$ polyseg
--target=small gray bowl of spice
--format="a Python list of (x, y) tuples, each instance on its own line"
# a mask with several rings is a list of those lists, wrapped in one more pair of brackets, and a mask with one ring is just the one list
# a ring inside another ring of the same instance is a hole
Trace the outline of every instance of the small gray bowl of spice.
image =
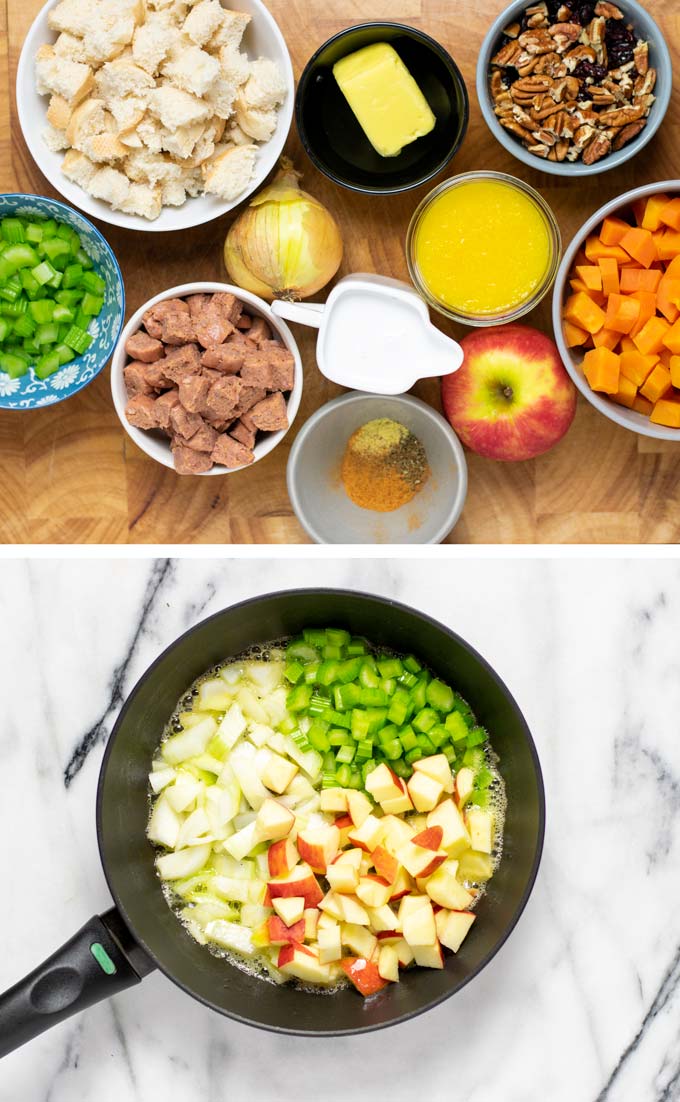
[(314, 542), (332, 544), (424, 544), (441, 542), (456, 524), (464, 504), (467, 486), (467, 469), (462, 446), (447, 421), (427, 404), (410, 395), (382, 396), (353, 391), (324, 405), (305, 424), (296, 437), (288, 462), (287, 479), (290, 499), (299, 521)]
[(659, 26), (636, 0), (627, 0), (619, 5), (605, 0), (546, 0), (533, 4), (518, 0), (504, 10), (491, 27), (479, 52), (476, 77), (477, 96), (487, 125), (507, 151), (528, 166), (553, 174), (584, 177), (618, 167), (641, 151), (659, 129), (669, 104), (672, 88), (672, 62)]

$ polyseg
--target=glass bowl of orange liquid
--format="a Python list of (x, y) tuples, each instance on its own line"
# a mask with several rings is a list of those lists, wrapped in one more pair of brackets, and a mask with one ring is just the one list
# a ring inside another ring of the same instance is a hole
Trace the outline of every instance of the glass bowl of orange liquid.
[(475, 326), (485, 326), (512, 321), (527, 313), (540, 302), (552, 285), (560, 262), (561, 240), (558, 226), (551, 209), (539, 193), (519, 179), (505, 174), (481, 171), (463, 174), (443, 182), (426, 196), (415, 211), (407, 233), (406, 252), (410, 276), (416, 288), (431, 307), (453, 320)]

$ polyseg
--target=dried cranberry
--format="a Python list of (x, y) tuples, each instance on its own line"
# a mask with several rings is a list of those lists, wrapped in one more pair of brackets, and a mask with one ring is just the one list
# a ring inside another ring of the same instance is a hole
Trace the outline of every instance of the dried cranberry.
[(585, 2), (576, 4), (573, 9), (572, 17), (572, 21), (583, 26), (587, 25), (594, 17), (594, 3)]
[(604, 66), (585, 60), (577, 64), (573, 71), (574, 76), (583, 81), (590, 79), (595, 83), (599, 83), (607, 77), (607, 70)]
[(635, 35), (619, 21), (608, 21), (605, 33), (605, 44), (607, 51), (610, 68), (617, 68), (628, 63), (633, 60), (633, 56), (635, 44)]

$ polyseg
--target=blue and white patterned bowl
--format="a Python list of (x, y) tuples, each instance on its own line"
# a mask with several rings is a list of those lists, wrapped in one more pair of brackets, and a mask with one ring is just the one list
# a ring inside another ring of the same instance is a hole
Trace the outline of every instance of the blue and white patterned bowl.
[(125, 306), (124, 284), (119, 265), (109, 245), (94, 225), (78, 212), (59, 201), (35, 195), (17, 194), (0, 194), (0, 218), (19, 215), (31, 218), (52, 218), (73, 228), (80, 236), (84, 249), (93, 261), (95, 271), (106, 283), (103, 308), (98, 317), (92, 319), (88, 330), (94, 339), (87, 352), (61, 367), (59, 371), (43, 380), (37, 378), (32, 366), (26, 375), (14, 380), (0, 370), (0, 409), (30, 410), (57, 403), (74, 395), (94, 379), (105, 366), (113, 353), (124, 320)]

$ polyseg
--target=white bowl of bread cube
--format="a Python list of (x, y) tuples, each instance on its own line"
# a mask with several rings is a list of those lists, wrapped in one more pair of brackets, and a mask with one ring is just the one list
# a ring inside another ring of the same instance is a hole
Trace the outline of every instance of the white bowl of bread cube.
[(238, 11), (219, 0), (48, 0), (34, 21), (24, 42), (17, 73), (17, 107), (24, 139), (38, 167), (65, 199), (92, 217), (129, 229), (156, 232), (181, 230), (216, 219), (243, 202), (264, 182), (281, 155), (290, 127), (294, 105), (294, 77), (289, 53), (280, 29), (261, 0), (237, 0)]

